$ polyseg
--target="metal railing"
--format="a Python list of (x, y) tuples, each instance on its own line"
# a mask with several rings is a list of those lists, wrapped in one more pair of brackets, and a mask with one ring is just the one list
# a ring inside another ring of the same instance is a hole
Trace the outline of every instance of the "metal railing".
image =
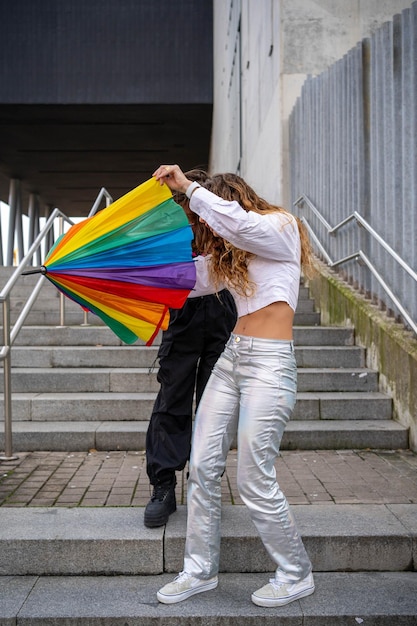
[(44, 274), (40, 277), (34, 289), (21, 310), (12, 329), (11, 327), (10, 304), (11, 293), (14, 287), (27, 266), (31, 263), (33, 256), (47, 239), (54, 226), (57, 219), (59, 220), (59, 234), (63, 233), (64, 220), (73, 225), (71, 220), (58, 209), (55, 209), (46, 222), (44, 227), (39, 234), (20, 263), (17, 267), (0, 293), (0, 301), (3, 313), (3, 345), (0, 351), (0, 360), (3, 361), (4, 377), (4, 455), (0, 456), (1, 461), (10, 461), (18, 458), (13, 455), (12, 440), (12, 412), (11, 389), (11, 349), (41, 289), (44, 279)]
[[(323, 243), (323, 239), (318, 236), (308, 219), (303, 215), (301, 219), (305, 226), (312, 242), (319, 254), (331, 268), (335, 268), (354, 260), (367, 267), (391, 301), (395, 309), (399, 311), (405, 323), (417, 334), (417, 323), (410, 314), (384, 278), (366, 253), (360, 247), (352, 252), (336, 260), (332, 259), (330, 253)], [(365, 230), (373, 241), (377, 242), (393, 261), (401, 267), (414, 282), (414, 290), (417, 285), (417, 274), (386, 242), (356, 210), (333, 227), (331, 226), (307, 196), (303, 194), (294, 202), (294, 206), (301, 208), (307, 207), (323, 227), (327, 235), (336, 237), (343, 228), (352, 223)]]
[[(25, 271), (26, 267), (31, 264), (34, 254), (39, 251), (43, 242), (49, 243), (52, 239), (51, 235), (57, 219), (59, 220), (59, 235), (63, 235), (64, 227), (64, 221), (73, 226), (73, 221), (58, 209), (54, 209), (46, 222), (44, 227), (36, 238), (10, 278), (0, 293), (0, 301), (3, 313), (3, 345), (0, 350), (0, 361), (3, 361), (4, 373), (4, 454), (0, 456), (0, 461), (11, 461), (17, 458), (13, 453), (12, 436), (12, 405), (11, 382), (11, 349), (42, 287), (45, 277), (43, 273), (22, 309), (13, 327), (11, 327), (10, 304), (11, 293), (19, 278), (24, 273), (28, 274), (32, 271)], [(88, 217), (95, 215), (99, 210), (101, 202), (105, 198), (105, 207), (109, 206), (114, 200), (108, 191), (102, 187), (89, 213)], [(60, 293), (60, 325), (65, 326), (65, 296)], [(87, 312), (84, 312), (84, 321), (83, 325), (87, 325)]]
[(113, 201), (113, 199), (109, 192), (105, 189), (107, 188), (102, 187), (98, 194), (96, 199), (87, 217), (91, 217), (95, 215), (99, 209), (101, 203), (104, 198), (105, 200), (105, 206), (108, 207)]
[[(317, 76), (308, 76), (289, 118), (289, 151), (291, 190), (291, 202), (295, 203), (302, 192), (305, 199), (306, 215), (318, 240), (326, 250), (332, 262), (339, 266), (341, 275), (379, 306), (414, 330), (417, 317), (417, 291), (414, 277), (417, 271), (417, 124), (417, 108), (415, 104), (415, 80), (417, 65), (415, 46), (417, 39), (417, 1), (411, 7), (394, 16)], [(308, 200), (320, 209), (324, 222), (307, 209)], [(338, 225), (327, 229), (329, 223)]]

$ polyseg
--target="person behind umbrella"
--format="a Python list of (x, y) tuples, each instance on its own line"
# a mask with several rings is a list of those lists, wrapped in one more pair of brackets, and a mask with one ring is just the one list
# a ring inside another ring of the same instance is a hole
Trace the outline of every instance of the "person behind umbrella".
[[(152, 496), (145, 509), (144, 524), (148, 527), (158, 527), (164, 525), (176, 508), (176, 472), (184, 469), (190, 455), (194, 393), (197, 407), (213, 367), (224, 347), (236, 320), (236, 309), (233, 298), (227, 290), (221, 290), (218, 295), (211, 285), (206, 291), (192, 292), (182, 308), (170, 310), (170, 320), (168, 329), (164, 331), (158, 353), (159, 362), (158, 379), (160, 387), (152, 412), (146, 438), (146, 456), (148, 477), (153, 488)], [(209, 229), (199, 222), (196, 215), (190, 212), (188, 198), (183, 194), (177, 192), (173, 194), (175, 201), (182, 206), (188, 217), (194, 233), (193, 252), (197, 264), (201, 259), (200, 255), (208, 254), (216, 241)], [(207, 178), (206, 171), (195, 169), (186, 173), (189, 179), (204, 184)]]
[(298, 296), (301, 266), (308, 269), (312, 263), (309, 243), (302, 225), (290, 213), (263, 200), (236, 174), (221, 174), (211, 177), (209, 190), (190, 180), (177, 165), (159, 166), (154, 173), (155, 179), (190, 197), (190, 209), (224, 241), (224, 246), (215, 250), (204, 266), (200, 265), (196, 288), (210, 278), (217, 288), (227, 285), (236, 301), (238, 320), (223, 353), (214, 367), (198, 408), (192, 443), (187, 501), (188, 517), (183, 571), (170, 583), (161, 588), (157, 594), (159, 602), (170, 604), (217, 587), (219, 565), (221, 501), (221, 479), (232, 442), (237, 433), (237, 487), (269, 555), (276, 565), (275, 574), (265, 586), (252, 593), (251, 600), (258, 605), (268, 607), (281, 606), (314, 592), (312, 567), (285, 497), (276, 480), (275, 463), (283, 433), (295, 405), (297, 374), (293, 342), (293, 322)]

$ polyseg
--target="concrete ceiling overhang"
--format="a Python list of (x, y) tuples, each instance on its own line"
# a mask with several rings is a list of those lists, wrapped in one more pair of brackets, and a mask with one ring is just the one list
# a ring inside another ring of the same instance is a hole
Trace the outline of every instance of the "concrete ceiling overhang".
[(39, 194), (41, 204), (51, 207), (57, 206), (69, 216), (86, 216), (101, 189), (105, 187), (115, 199), (150, 177), (155, 168), (162, 162), (176, 162), (185, 168), (208, 166), (213, 99), (213, 0), (64, 0), (0, 0), (0, 199), (8, 202), (9, 178), (20, 178), (23, 191), (22, 210), (26, 212), (29, 192)]
[(150, 177), (159, 164), (176, 162), (186, 169), (197, 167), (207, 168), (210, 142), (212, 107), (206, 104), (140, 104), (134, 105), (0, 105), (0, 167), (3, 175), (0, 181), (0, 198), (6, 203), (8, 199), (8, 179), (15, 178), (22, 180), (23, 196), (23, 212), (26, 212), (28, 193), (37, 193), (44, 204), (52, 208), (58, 207), (69, 216), (86, 216), (102, 187), (106, 188), (112, 197), (116, 199)]

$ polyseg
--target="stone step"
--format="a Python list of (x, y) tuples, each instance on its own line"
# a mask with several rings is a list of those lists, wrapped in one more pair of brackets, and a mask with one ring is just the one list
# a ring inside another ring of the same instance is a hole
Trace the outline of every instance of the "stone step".
[(282, 448), (289, 450), (303, 450), (326, 449), (330, 450), (347, 449), (364, 449), (368, 448), (377, 449), (407, 449), (409, 444), (408, 429), (393, 420), (325, 420), (305, 421), (297, 420), (288, 425), (284, 434)]
[[(32, 309), (26, 319), (26, 324), (31, 325), (60, 325), (60, 318), (59, 309), (41, 310)], [(294, 323), (300, 325), (320, 325), (320, 313), (316, 312), (310, 312), (296, 311), (294, 319)], [(84, 320), (83, 311), (80, 307), (74, 309), (67, 307), (65, 314), (65, 325), (71, 325), (82, 324)], [(96, 325), (105, 325), (99, 317), (89, 314), (88, 321)], [(11, 324), (13, 325), (17, 320), (20, 311), (13, 309), (10, 314)]]
[(220, 574), (218, 589), (197, 595), (176, 605), (160, 605), (155, 595), (159, 588), (172, 580), (172, 575), (107, 577), (103, 576), (42, 576), (0, 577), (0, 622), (5, 626), (168, 626), (260, 626), (302, 626), (356, 626), (360, 624), (374, 626), (415, 626), (417, 610), (417, 574), (413, 572), (377, 572), (341, 573), (316, 573), (315, 578), (316, 591), (313, 595), (279, 608), (263, 608), (255, 606), (250, 599), (251, 593), (266, 583), (265, 574)]
[[(27, 323), (20, 333), (12, 350), (13, 432), (14, 447), (23, 451), (41, 449), (66, 450), (69, 440), (71, 449), (144, 449), (146, 429), (159, 385), (156, 378), (158, 365), (157, 356), (160, 334), (153, 347), (145, 347), (140, 340), (133, 346), (126, 346), (95, 316), (89, 313), (86, 325), (84, 314), (78, 305), (65, 298), (65, 326), (58, 326), (60, 293), (46, 280), (41, 294), (34, 306)], [(306, 448), (402, 448), (408, 445), (407, 430), (392, 421), (392, 403), (390, 398), (378, 392), (378, 373), (365, 368), (365, 350), (354, 345), (354, 330), (350, 328), (323, 328), (319, 326), (320, 314), (315, 311), (307, 290), (302, 284), (294, 334), (298, 367), (298, 400), (294, 416), (284, 435), (283, 449)], [(36, 284), (38, 277), (24, 277), (21, 287), (16, 286), (12, 300), (12, 318), (23, 305), (31, 284)], [(3, 398), (1, 394), (0, 405), (3, 414)], [(4, 382), (0, 376), (0, 392)]]
[[(114, 392), (94, 393), (13, 393), (12, 398), (12, 407), (13, 421), (58, 421), (62, 420), (79, 421), (87, 420), (92, 421), (100, 420), (124, 421), (149, 420), (157, 393), (118, 393)], [(292, 420), (390, 420), (392, 416), (392, 401), (390, 397), (380, 392), (299, 392)], [(4, 416), (3, 397), (0, 395), (0, 421)]]
[[(59, 312), (51, 311), (40, 311), (32, 310), (28, 315), (26, 319), (26, 323), (32, 325), (58, 325), (60, 322)], [(300, 325), (320, 325), (320, 313), (316, 312), (295, 312), (294, 323)], [(83, 313), (81, 309), (78, 311), (68, 311), (65, 316), (65, 324), (69, 324), (74, 325), (83, 323)], [(17, 320), (18, 315), (11, 311), (10, 319), (13, 325)], [(94, 316), (94, 324), (99, 325), (105, 325), (97, 316)]]
[[(26, 318), (25, 324), (32, 325), (39, 325), (43, 326), (56, 325), (60, 325), (60, 316), (59, 309), (57, 308), (42, 310), (36, 310), (32, 309), (29, 313)], [(67, 325), (80, 325), (84, 323), (84, 315), (83, 311), (79, 306), (77, 309), (68, 307), (65, 312), (64, 323)], [(13, 309), (10, 313), (10, 318), (12, 326), (16, 322), (20, 312)], [(90, 314), (89, 317), (94, 325), (104, 325), (104, 322), (97, 316)]]
[[(58, 312), (60, 305), (60, 295), (58, 290), (52, 291), (50, 293), (42, 289), (38, 297), (32, 305), (32, 311), (53, 311)], [(302, 313), (307, 313), (314, 312), (314, 302), (304, 291), (304, 297), (299, 298), (297, 306), (297, 312)], [(12, 296), (10, 299), (10, 305), (11, 311), (17, 313), (21, 311), (27, 300), (29, 294), (24, 294), (21, 296)], [(67, 298), (64, 300), (65, 304), (65, 311), (79, 311), (82, 317), (85, 311), (76, 303)], [(94, 314), (88, 313), (89, 316)]]
[[(158, 346), (95, 346), (14, 346), (12, 356), (13, 367), (31, 367), (36, 368), (57, 367), (108, 367), (111, 363), (113, 367), (151, 367), (157, 358)], [(320, 367), (333, 368), (340, 367), (354, 368), (365, 367), (365, 350), (358, 346), (296, 346), (295, 352), (298, 367)]]
[[(0, 575), (113, 575), (177, 573), (182, 569), (186, 526), (186, 506), (182, 505), (171, 516), (166, 527), (147, 529), (143, 523), (144, 507), (77, 507), (73, 508), (53, 507), (0, 507)], [(355, 571), (405, 571), (417, 568), (417, 559), (414, 548), (417, 537), (417, 504), (322, 504), (318, 505), (293, 505), (292, 509), (300, 532), (316, 572)], [(227, 573), (270, 573), (274, 567), (244, 506), (224, 505), (222, 509), (222, 530), (220, 571)]]
[[(105, 326), (88, 325), (84, 326), (38, 326), (24, 326), (19, 333), (14, 346), (21, 346), (119, 346), (123, 343)], [(350, 327), (329, 327), (312, 325), (314, 326), (294, 326), (294, 341), (297, 346), (310, 346), (314, 347), (335, 346), (354, 346), (354, 329)], [(134, 345), (144, 345), (139, 339)], [(158, 338), (154, 342), (155, 346), (159, 343)]]
[[(13, 425), (13, 449), (18, 452), (42, 450), (65, 451), (83, 451), (91, 449), (102, 450), (144, 450), (148, 421), (67, 421), (62, 408), (63, 421), (15, 421)], [(408, 449), (408, 429), (393, 420), (292, 420), (286, 427), (281, 446), (282, 450), (294, 450), (301, 449), (308, 450), (325, 449), (329, 450), (346, 449)], [(0, 432), (0, 449), (4, 449), (4, 432)]]
[[(51, 346), (117, 346), (130, 347), (124, 345), (121, 341), (107, 326), (101, 325), (100, 326), (87, 324), (88, 325), (66, 325), (62, 326), (58, 325), (42, 326), (37, 325), (23, 326), (20, 330), (13, 347), (24, 346), (22, 347)], [(133, 345), (138, 346), (144, 345), (144, 341), (139, 340)], [(157, 344), (159, 337), (153, 342)]]
[[(17, 393), (33, 391), (39, 393), (50, 392), (109, 392), (128, 393), (133, 390), (141, 392), (155, 392), (160, 388), (157, 379), (157, 369), (144, 368), (104, 367), (62, 367), (54, 368), (12, 367), (12, 392)], [(298, 391), (358, 391), (369, 392), (378, 390), (378, 372), (364, 368), (301, 368), (298, 372)], [(3, 391), (4, 378), (0, 377), (0, 391)]]
[[(94, 368), (111, 367), (133, 368), (137, 367), (146, 368), (152, 367), (155, 363), (159, 346), (131, 346), (125, 345), (113, 346), (99, 345), (79, 346), (75, 345), (59, 346), (13, 346), (12, 361), (13, 368), (29, 367), (34, 368)], [(356, 361), (353, 356), (352, 361)]]

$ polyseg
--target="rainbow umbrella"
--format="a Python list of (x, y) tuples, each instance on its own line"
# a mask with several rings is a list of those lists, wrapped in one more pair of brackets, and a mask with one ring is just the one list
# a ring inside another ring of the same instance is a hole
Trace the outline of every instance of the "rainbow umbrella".
[(173, 199), (170, 189), (152, 178), (131, 191), (95, 215), (73, 226), (59, 238), (48, 254), (43, 266), (39, 269), (60, 291), (87, 310), (99, 316), (123, 342), (130, 344), (140, 338), (150, 346), (160, 329), (166, 329), (169, 321), (169, 308), (181, 308), (195, 283), (195, 267), (192, 257), (191, 243), (193, 234), (184, 211)]

